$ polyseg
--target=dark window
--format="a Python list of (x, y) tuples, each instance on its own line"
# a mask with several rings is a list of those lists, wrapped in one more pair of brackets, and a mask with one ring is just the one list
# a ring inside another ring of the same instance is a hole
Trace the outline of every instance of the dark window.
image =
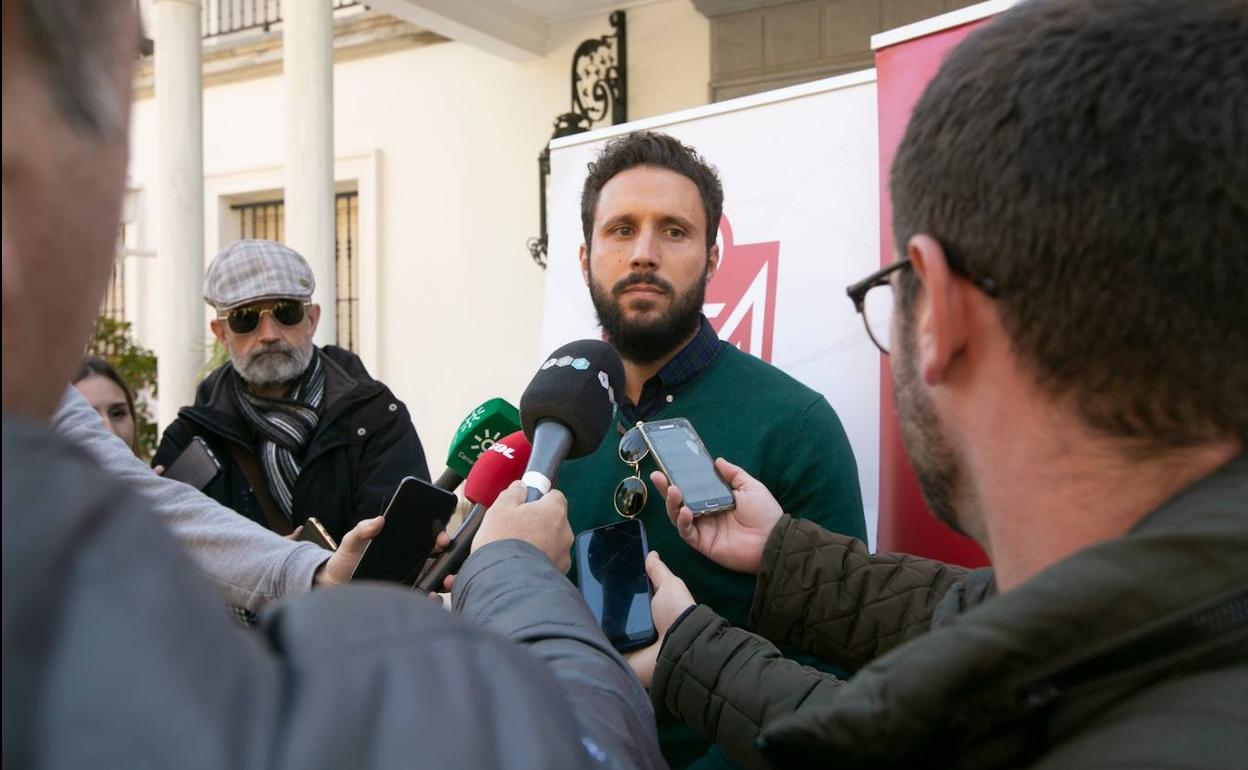
[(125, 303), (125, 262), (119, 251), (125, 244), (125, 226), (121, 225), (119, 230), (118, 245), (118, 255), (114, 260), (107, 288), (100, 310), (100, 314), (119, 322), (126, 322)]
[(282, 242), (284, 238), (284, 202), (279, 200), (231, 206), (240, 216), (239, 239), (261, 239)]
[[(201, 33), (203, 38), (209, 38), (241, 31), (257, 29), (269, 32), (273, 25), (282, 22), (282, 10), (280, 0), (205, 0), (201, 7)], [(332, 8), (336, 10), (360, 5), (359, 0), (332, 0)]]
[(336, 288), (337, 318), (337, 338), (339, 346), (355, 351), (359, 336), (358, 321), (358, 269), (359, 219), (358, 194), (354, 192), (336, 194), (335, 202)]
[[(336, 284), (335, 288), (337, 317), (336, 344), (354, 352), (359, 342), (358, 281), (359, 230), (359, 205), (357, 192), (342, 192), (335, 195), (335, 242)], [(284, 201), (277, 200), (230, 206), (239, 214), (239, 237), (284, 241)]]

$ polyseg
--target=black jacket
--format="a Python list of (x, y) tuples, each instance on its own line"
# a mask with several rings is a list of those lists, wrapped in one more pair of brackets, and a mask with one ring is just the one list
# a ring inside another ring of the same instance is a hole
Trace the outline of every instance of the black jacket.
[[(337, 540), (361, 520), (378, 515), (403, 477), (411, 475), (426, 480), (430, 479), (423, 448), (404, 404), (385, 386), (369, 376), (358, 356), (333, 345), (318, 349), (324, 365), (325, 391), (320, 420), (301, 459), (304, 468), (293, 489), (293, 524), (297, 526), (314, 515)], [(196, 435), (204, 437), (222, 465), (222, 472), (203, 490), (208, 496), (266, 527), (266, 518), (242, 469), (231, 459), (231, 444), (255, 456), (258, 438), (237, 409), (224, 375), (229, 363), (210, 374), (198, 387), (195, 405), (180, 409), (178, 418), (166, 429), (152, 464), (169, 467)]]

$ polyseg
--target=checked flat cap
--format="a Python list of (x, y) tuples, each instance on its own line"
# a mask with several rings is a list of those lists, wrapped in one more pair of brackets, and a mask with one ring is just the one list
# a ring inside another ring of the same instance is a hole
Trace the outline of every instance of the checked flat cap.
[(315, 280), (310, 267), (303, 257), (285, 245), (268, 240), (244, 239), (232, 243), (214, 257), (204, 278), (204, 300), (220, 312), (260, 300), (280, 298), (310, 299), (315, 288)]

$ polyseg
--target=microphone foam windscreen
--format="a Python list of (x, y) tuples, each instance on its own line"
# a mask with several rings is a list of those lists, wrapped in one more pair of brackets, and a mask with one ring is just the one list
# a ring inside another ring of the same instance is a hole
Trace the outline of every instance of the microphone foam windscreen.
[(491, 442), (520, 429), (519, 411), (504, 399), (492, 398), (476, 408), (462, 421), (451, 443), (447, 458), (447, 467), (466, 478), (474, 463)]
[(536, 426), (541, 420), (552, 419), (568, 427), (573, 435), (573, 444), (567, 458), (576, 458), (590, 454), (598, 448), (611, 424), (616, 408), (615, 393), (623, 393), (624, 381), (623, 363), (617, 352), (607, 343), (600, 340), (586, 339), (568, 343), (554, 351), (542, 365), (521, 397), (520, 405), (521, 421), (525, 435), (532, 441)]
[(487, 507), (493, 504), (498, 495), (513, 482), (521, 478), (529, 461), (532, 447), (522, 431), (517, 431), (492, 443), (480, 456), (472, 467), (465, 481), (464, 495), (470, 501)]

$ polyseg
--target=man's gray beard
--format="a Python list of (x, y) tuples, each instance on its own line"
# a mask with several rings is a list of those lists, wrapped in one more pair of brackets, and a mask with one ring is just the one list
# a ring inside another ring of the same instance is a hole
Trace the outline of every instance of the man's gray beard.
[(310, 363), (314, 350), (314, 345), (310, 342), (302, 349), (282, 343), (278, 343), (252, 352), (241, 360), (231, 352), (231, 360), (234, 367), (244, 382), (253, 387), (271, 387), (296, 381), (304, 372)]
[(902, 314), (896, 348), (892, 355), (892, 368), (894, 379), (894, 405), (898, 415), (904, 445), (913, 467), (924, 499), (936, 518), (960, 534), (968, 534), (965, 518), (968, 512), (959, 509), (958, 501), (963, 495), (966, 480), (956, 454), (949, 446), (933, 406), (919, 384), (917, 354), (914, 339), (914, 321)]

